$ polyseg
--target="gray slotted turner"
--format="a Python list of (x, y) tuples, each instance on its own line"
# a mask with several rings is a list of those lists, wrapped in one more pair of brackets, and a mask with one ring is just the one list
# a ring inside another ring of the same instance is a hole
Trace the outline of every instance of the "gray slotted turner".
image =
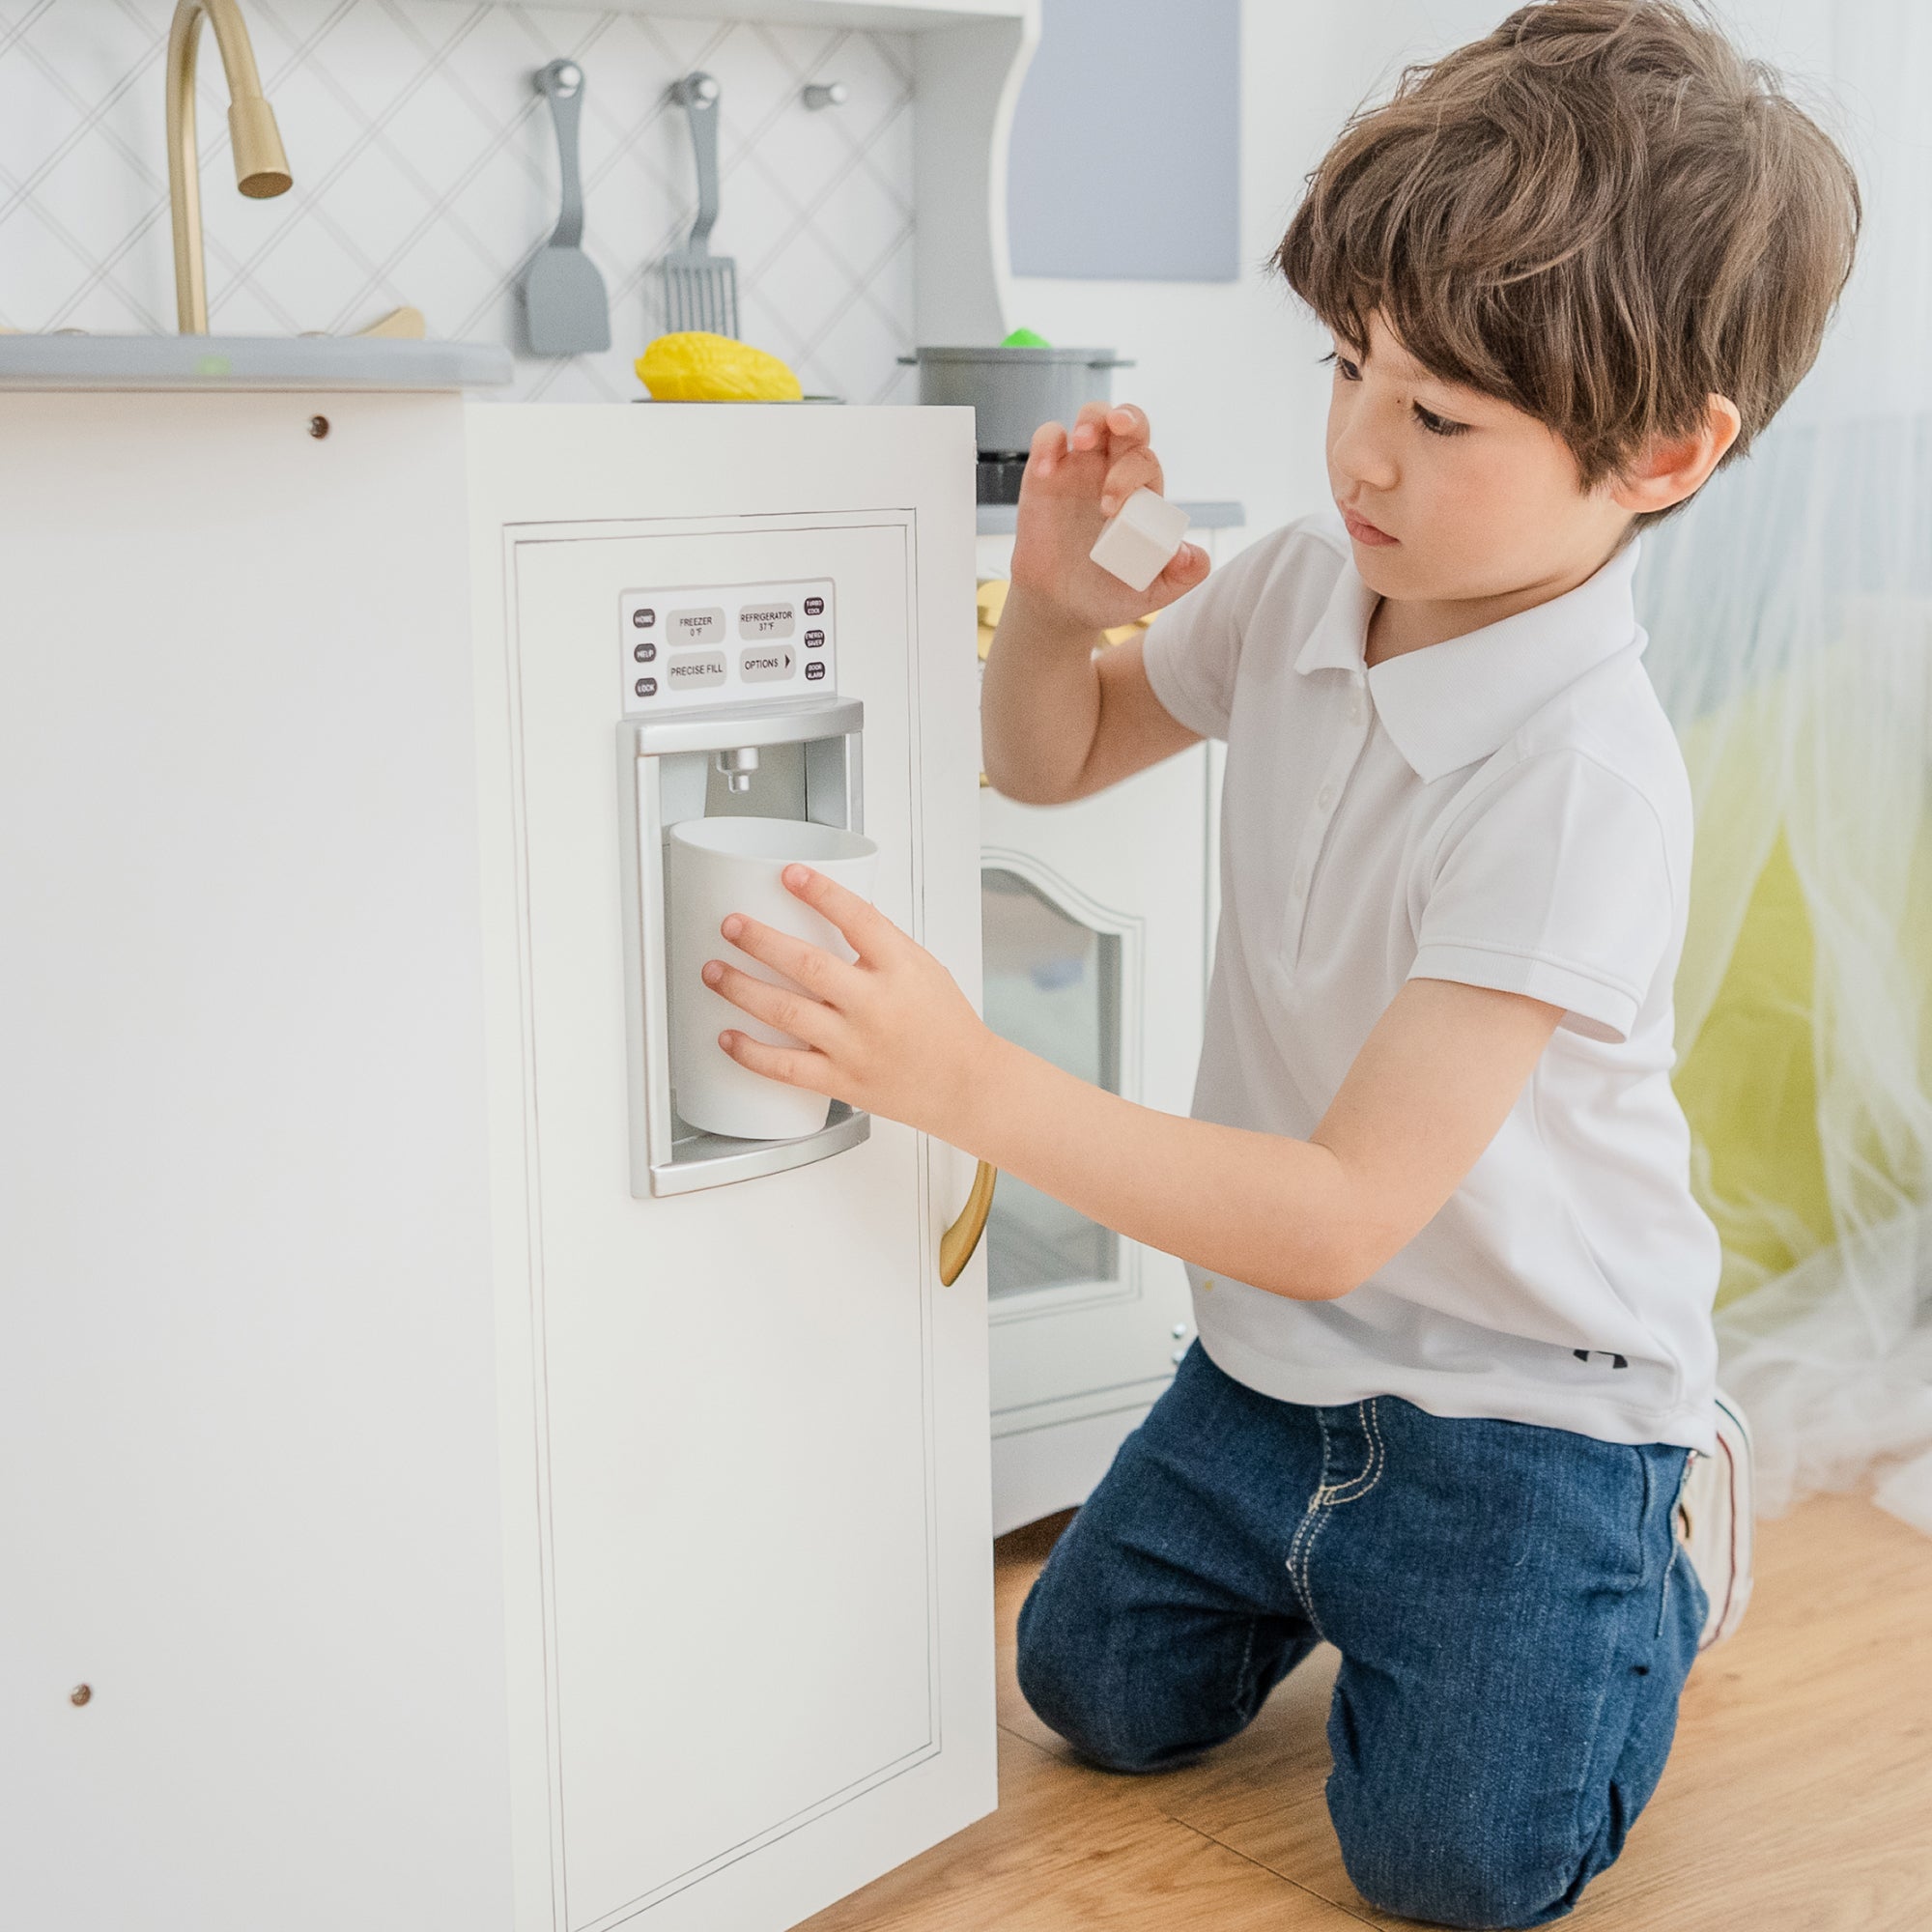
[(667, 333), (701, 330), (736, 339), (739, 331), (735, 259), (710, 254), (709, 237), (720, 211), (718, 150), (719, 83), (707, 72), (695, 71), (673, 85), (670, 98), (686, 109), (692, 130), (698, 187), (698, 212), (686, 245), (664, 259)]
[(530, 262), (524, 284), (530, 347), (539, 355), (563, 355), (609, 350), (611, 340), (607, 289), (598, 270), (582, 249), (583, 204), (579, 159), (579, 129), (584, 81), (580, 65), (559, 58), (534, 75), (534, 86), (549, 99), (559, 148), (562, 212), (550, 241)]

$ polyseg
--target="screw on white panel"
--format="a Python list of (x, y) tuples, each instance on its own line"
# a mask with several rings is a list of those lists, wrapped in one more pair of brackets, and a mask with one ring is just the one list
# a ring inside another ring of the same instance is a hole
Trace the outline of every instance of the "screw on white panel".
[(91, 1700), (93, 1693), (90, 1684), (82, 1683), (73, 1688), (70, 1693), (70, 1701), (76, 1707), (84, 1706)]

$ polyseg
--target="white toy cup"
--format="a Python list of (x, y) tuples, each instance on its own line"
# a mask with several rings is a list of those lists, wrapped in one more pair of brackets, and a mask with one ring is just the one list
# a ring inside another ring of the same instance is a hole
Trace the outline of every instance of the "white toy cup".
[(792, 989), (795, 983), (727, 943), (719, 929), (724, 918), (734, 912), (821, 947), (845, 960), (855, 956), (836, 927), (783, 888), (781, 872), (790, 864), (804, 864), (870, 899), (879, 848), (865, 837), (812, 822), (750, 816), (724, 816), (682, 821), (669, 828), (666, 848), (668, 939), (670, 1065), (675, 1111), (689, 1125), (716, 1134), (759, 1140), (798, 1138), (825, 1126), (832, 1103), (820, 1094), (765, 1078), (734, 1062), (717, 1042), (721, 1032), (733, 1028), (766, 1043), (795, 1047), (801, 1042), (757, 1020), (702, 983), (701, 969), (712, 958), (724, 960), (765, 981)]

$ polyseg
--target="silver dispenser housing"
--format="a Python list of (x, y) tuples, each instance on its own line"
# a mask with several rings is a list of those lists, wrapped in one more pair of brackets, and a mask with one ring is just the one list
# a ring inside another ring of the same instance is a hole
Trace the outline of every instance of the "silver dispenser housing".
[(674, 1112), (669, 1042), (668, 943), (671, 912), (667, 890), (664, 839), (671, 824), (742, 810), (864, 833), (861, 701), (835, 696), (675, 712), (645, 720), (627, 718), (617, 729), (632, 1195), (638, 1198), (670, 1195), (758, 1178), (826, 1158), (867, 1139), (870, 1117), (836, 1100), (825, 1127), (799, 1139), (759, 1142), (711, 1134), (689, 1126)]

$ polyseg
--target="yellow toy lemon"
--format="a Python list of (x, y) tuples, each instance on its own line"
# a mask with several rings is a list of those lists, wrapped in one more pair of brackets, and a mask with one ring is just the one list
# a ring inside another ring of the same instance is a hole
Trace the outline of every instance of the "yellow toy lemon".
[(635, 364), (636, 372), (655, 401), (798, 401), (803, 389), (796, 375), (781, 359), (741, 341), (703, 331), (684, 331), (656, 337)]

